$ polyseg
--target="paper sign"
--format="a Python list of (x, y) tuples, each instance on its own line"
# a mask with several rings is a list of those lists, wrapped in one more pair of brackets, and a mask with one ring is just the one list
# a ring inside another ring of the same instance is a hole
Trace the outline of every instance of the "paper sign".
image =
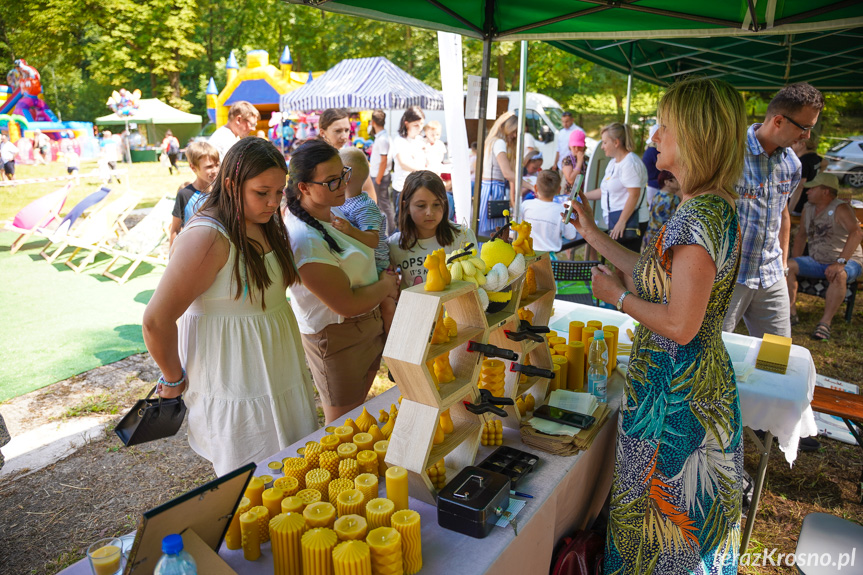
[[(468, 76), (468, 91), (465, 112), (466, 119), (478, 119), (480, 106), (481, 76)], [(496, 104), (497, 100), (498, 82), (498, 78), (489, 78), (488, 83), (488, 90), (487, 109), (486, 120), (496, 120), (497, 108)]]

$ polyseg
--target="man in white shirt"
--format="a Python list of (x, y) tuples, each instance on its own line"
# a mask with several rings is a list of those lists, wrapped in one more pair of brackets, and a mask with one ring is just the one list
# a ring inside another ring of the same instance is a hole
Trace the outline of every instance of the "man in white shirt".
[(213, 133), (207, 141), (219, 151), (220, 161), (223, 161), (226, 153), (235, 143), (255, 129), (260, 118), (260, 113), (253, 105), (246, 101), (238, 101), (231, 106), (228, 115), (228, 122)]
[(577, 128), (574, 124), (571, 112), (567, 111), (562, 114), (563, 128), (559, 129), (556, 135), (556, 142), (557, 150), (553, 169), (562, 170), (562, 164), (563, 158), (569, 154), (569, 142), (570, 134)]
[(535, 187), (537, 198), (524, 201), (522, 205), (522, 219), (532, 225), (531, 234), (534, 249), (540, 251), (556, 252), (561, 250), (562, 244), (562, 238), (575, 239), (577, 234), (574, 226), (564, 222), (560, 214), (565, 211), (562, 205), (554, 202), (553, 199), (561, 187), (561, 178), (558, 173), (550, 170), (543, 170), (538, 174)]
[(388, 235), (396, 231), (395, 211), (389, 189), (391, 182), (393, 162), (390, 152), (390, 139), (384, 127), (387, 115), (381, 110), (374, 110), (371, 119), (371, 124), (374, 140), (370, 160), (370, 173), (373, 179), (377, 202), (379, 208), (386, 218), (386, 231)]

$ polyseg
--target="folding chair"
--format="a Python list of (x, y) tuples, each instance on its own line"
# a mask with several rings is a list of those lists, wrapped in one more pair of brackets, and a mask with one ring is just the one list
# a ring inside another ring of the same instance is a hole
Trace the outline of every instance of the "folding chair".
[[(122, 223), (129, 214), (141, 200), (141, 193), (132, 191), (125, 193), (88, 217), (85, 225), (73, 235), (68, 235), (62, 248), (71, 247), (76, 248), (65, 262), (66, 266), (79, 273), (95, 260), (96, 256), (100, 253), (100, 247), (108, 247), (110, 241), (118, 237), (121, 229), (126, 229)], [(86, 250), (86, 255), (78, 265), (72, 262), (81, 250)]]
[[(169, 237), (172, 212), (175, 203), (175, 199), (162, 199), (157, 204), (143, 219), (119, 239), (113, 246), (100, 248), (102, 252), (114, 256), (102, 275), (122, 284), (127, 281), (142, 262), (146, 262), (156, 265), (167, 265), (167, 256), (158, 253)], [(131, 261), (129, 267), (121, 277), (110, 272), (111, 268), (122, 259)]]
[(596, 261), (550, 260), (553, 275), (557, 285), (556, 299), (594, 306), (598, 305), (591, 294), (591, 268), (601, 263)]
[[(47, 242), (40, 251), (40, 255), (50, 263), (54, 261), (64, 249), (64, 241), (70, 232), (71, 228), (82, 215), (87, 210), (98, 204), (107, 197), (111, 190), (106, 187), (102, 187), (97, 191), (90, 194), (73, 207), (67, 215), (61, 221), (56, 229), (50, 230), (44, 228), (40, 228), (39, 233), (47, 238)], [(61, 246), (49, 254), (48, 249), (53, 244), (61, 244)]]
[(65, 204), (72, 185), (71, 181), (62, 188), (35, 200), (19, 211), (11, 222), (6, 222), (3, 229), (19, 233), (19, 237), (13, 242), (10, 248), (10, 253), (16, 253), (32, 235), (52, 222), (55, 218), (59, 217), (59, 213)]

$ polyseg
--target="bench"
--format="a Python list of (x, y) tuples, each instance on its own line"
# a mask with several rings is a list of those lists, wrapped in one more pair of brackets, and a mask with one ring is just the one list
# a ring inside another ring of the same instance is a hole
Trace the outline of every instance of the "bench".
[[(824, 387), (816, 386), (811, 404), (813, 411), (841, 418), (845, 423), (858, 445), (863, 449), (860, 432), (854, 425), (863, 426), (863, 396)], [(857, 487), (863, 504), (863, 469)]]

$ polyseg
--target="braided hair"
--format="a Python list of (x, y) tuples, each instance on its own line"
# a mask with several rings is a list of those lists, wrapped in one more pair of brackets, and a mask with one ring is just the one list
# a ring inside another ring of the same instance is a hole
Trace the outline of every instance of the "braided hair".
[(287, 209), (296, 217), (309, 226), (321, 233), (330, 250), (340, 254), (345, 250), (338, 243), (335, 238), (331, 236), (323, 225), (303, 208), (300, 201), (301, 194), (297, 184), (301, 182), (307, 182), (313, 179), (315, 170), (319, 164), (329, 161), (334, 157), (340, 157), (337, 149), (324, 141), (319, 139), (312, 139), (300, 146), (292, 155), (289, 167), (289, 179), (286, 191)]

